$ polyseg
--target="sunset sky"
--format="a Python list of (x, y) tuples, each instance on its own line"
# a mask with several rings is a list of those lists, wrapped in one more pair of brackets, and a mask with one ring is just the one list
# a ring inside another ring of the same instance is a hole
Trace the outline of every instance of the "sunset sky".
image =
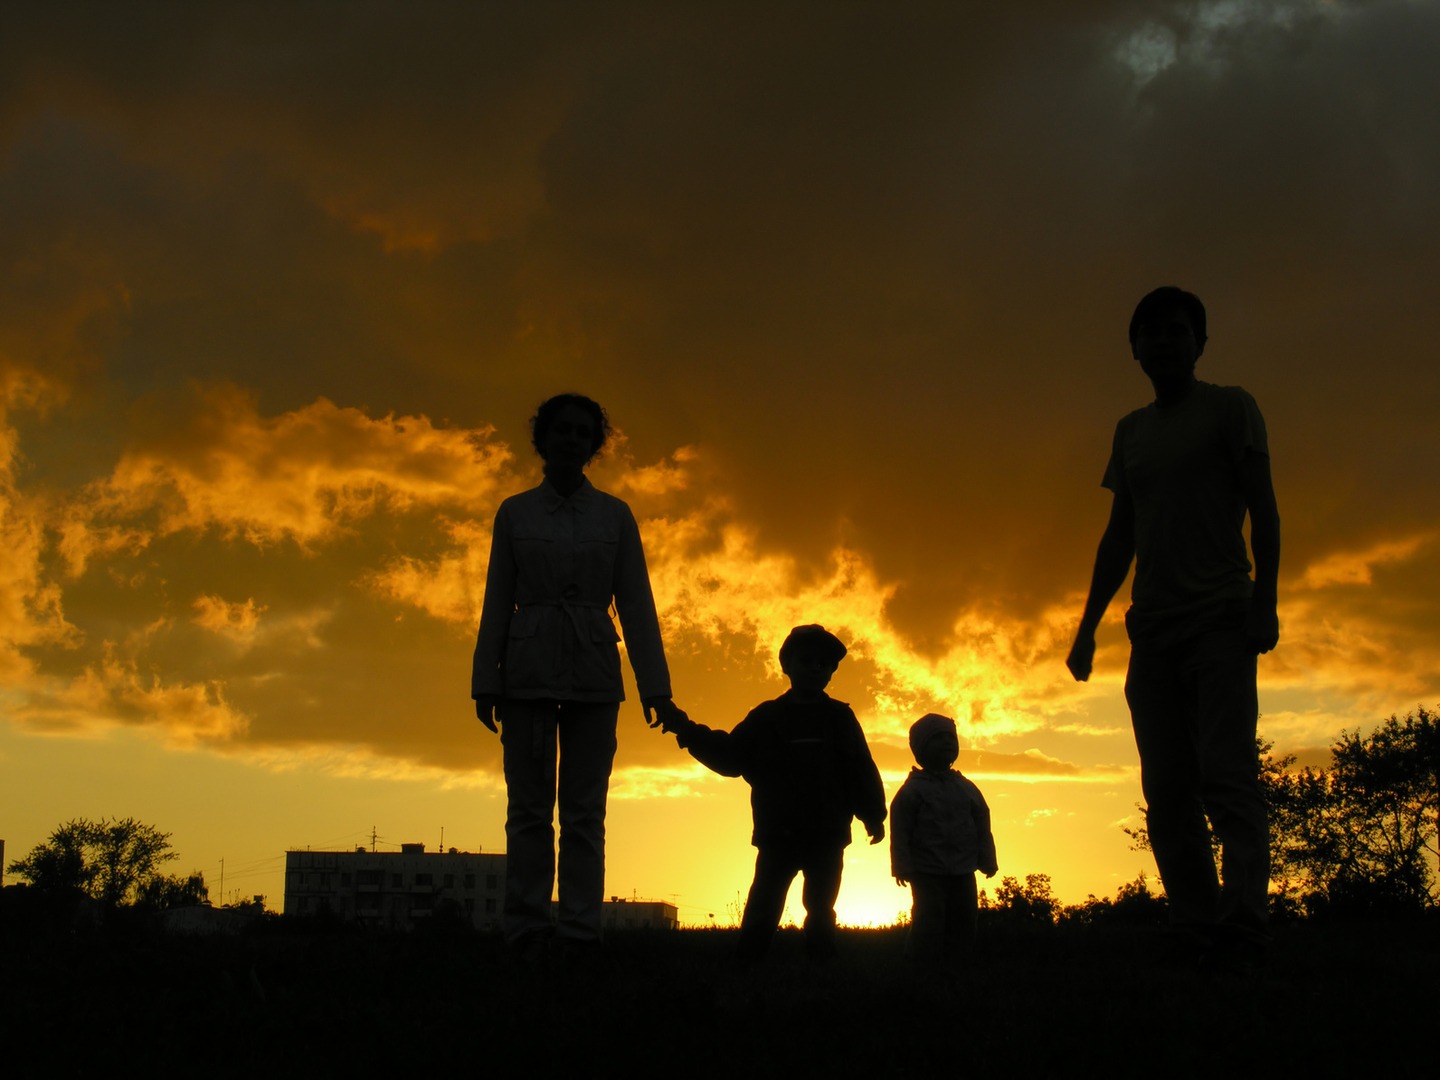
[[(474, 721), (468, 675), (495, 507), (540, 477), (526, 422), (544, 396), (579, 389), (604, 403), (620, 435), (590, 477), (630, 503), (641, 523), (679, 705), (722, 728), (785, 688), (773, 653), (791, 625), (820, 621), (851, 645), (830, 692), (856, 709), (892, 797), (909, 766), (906, 727), (932, 709), (959, 718), (963, 768), (990, 799), (1002, 875), (1048, 874), (1064, 903), (1107, 894), (1154, 866), (1120, 830), (1138, 823), (1139, 775), (1123, 697), (1125, 588), (1112, 606), (1091, 684), (1075, 684), (1063, 667), (1110, 499), (1099, 485), (1116, 419), (1150, 398), (1124, 337), (1134, 301), (1159, 283), (1196, 290), (1211, 313), (1200, 378), (1250, 389), (1267, 417), (1283, 530), (1280, 649), (1260, 662), (1263, 737), (1315, 764), (1337, 735), (1440, 700), (1440, 303), (1440, 4), (1415, 0), (563, 3), (7, 4), (0, 34), (0, 830), (11, 862), (71, 817), (138, 817), (174, 834), (178, 871), (203, 870), (215, 898), (282, 897), (283, 852), (370, 844), (504, 850), (499, 741)], [(643, 722), (631, 688), (611, 789), (608, 893), (678, 902), (682, 923), (729, 922), (752, 870), (747, 786), (710, 775)], [(910, 902), (857, 827), (838, 909), (842, 922), (889, 923)]]

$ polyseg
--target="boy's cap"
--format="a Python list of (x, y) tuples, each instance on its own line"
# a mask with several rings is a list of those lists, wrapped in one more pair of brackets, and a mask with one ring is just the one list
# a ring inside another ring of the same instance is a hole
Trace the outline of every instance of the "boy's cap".
[(918, 720), (909, 728), (909, 743), (912, 753), (918, 755), (921, 749), (928, 740), (937, 734), (948, 733), (959, 738), (956, 723), (952, 718), (930, 712)]
[(788, 658), (798, 652), (816, 652), (837, 665), (848, 651), (845, 645), (834, 635), (817, 624), (806, 624), (792, 629), (779, 649), (779, 659), (783, 669)]

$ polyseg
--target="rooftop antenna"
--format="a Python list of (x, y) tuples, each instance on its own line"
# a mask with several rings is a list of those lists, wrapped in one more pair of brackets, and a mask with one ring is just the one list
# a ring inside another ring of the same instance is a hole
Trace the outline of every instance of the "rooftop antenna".
[(372, 824), (371, 845), (371, 852), (375, 854), (377, 841), (377, 834), (376, 827)]

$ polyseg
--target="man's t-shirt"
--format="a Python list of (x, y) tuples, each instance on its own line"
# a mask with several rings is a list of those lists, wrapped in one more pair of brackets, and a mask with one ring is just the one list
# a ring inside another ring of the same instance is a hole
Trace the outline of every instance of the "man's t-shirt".
[(1243, 389), (1199, 382), (1183, 400), (1163, 407), (1153, 403), (1126, 416), (1117, 424), (1111, 457), (1101, 484), (1116, 493), (1128, 493), (1134, 506), (1136, 565), (1130, 617), (1133, 638), (1137, 625), (1166, 624), (1252, 593), (1251, 569), (1243, 529), (1247, 509), (1240, 481), (1240, 465), (1248, 453), (1268, 454), (1264, 420), (1253, 398)]

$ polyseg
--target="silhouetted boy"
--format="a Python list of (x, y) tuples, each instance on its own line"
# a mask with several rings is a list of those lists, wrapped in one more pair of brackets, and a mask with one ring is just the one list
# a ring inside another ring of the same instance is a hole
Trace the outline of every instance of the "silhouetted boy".
[(678, 744), (704, 765), (723, 776), (743, 776), (752, 787), (753, 845), (758, 849), (755, 872), (742, 919), (738, 955), (751, 961), (763, 956), (779, 923), (788, 891), (797, 873), (804, 874), (805, 940), (808, 957), (827, 960), (835, 951), (835, 904), (841, 881), (844, 848), (850, 843), (852, 817), (860, 818), (873, 845), (884, 839), (885, 799), (883, 787), (859, 722), (848, 705), (830, 698), (824, 691), (847, 649), (833, 634), (814, 624), (793, 628), (779, 650), (780, 665), (792, 684), (788, 692), (755, 708), (729, 734), (693, 722), (683, 713), (665, 718), (665, 730), (676, 732)]
[(920, 767), (912, 770), (891, 805), (891, 864), (896, 883), (912, 889), (912, 920), (906, 944), (907, 958), (933, 963), (959, 963), (966, 956), (975, 938), (977, 913), (976, 869), (991, 878), (998, 869), (988, 807), (977, 786), (953, 767), (959, 750), (955, 720), (933, 713), (920, 718), (909, 730), (910, 747)]
[[(1132, 650), (1125, 689), (1141, 764), (1149, 836), (1174, 923), (1194, 936), (1220, 966), (1247, 966), (1261, 956), (1267, 936), (1268, 829), (1257, 755), (1257, 656), (1278, 643), (1277, 597), (1280, 533), (1265, 425), (1254, 399), (1242, 389), (1197, 381), (1194, 369), (1207, 341), (1205, 308), (1196, 295), (1165, 286), (1142, 297), (1132, 316), (1128, 333), (1132, 353), (1155, 390), (1154, 402), (1120, 419), (1103, 483), (1113, 494), (1110, 517), (1098, 549), (1089, 594), (1067, 665), (1076, 680), (1087, 680), (1092, 670), (1096, 626), (1135, 562), (1132, 602), (1125, 618)], [(1223, 884), (1216, 877), (1209, 828), (1222, 842)], [(1243, 530), (1248, 513), (1254, 581)]]

